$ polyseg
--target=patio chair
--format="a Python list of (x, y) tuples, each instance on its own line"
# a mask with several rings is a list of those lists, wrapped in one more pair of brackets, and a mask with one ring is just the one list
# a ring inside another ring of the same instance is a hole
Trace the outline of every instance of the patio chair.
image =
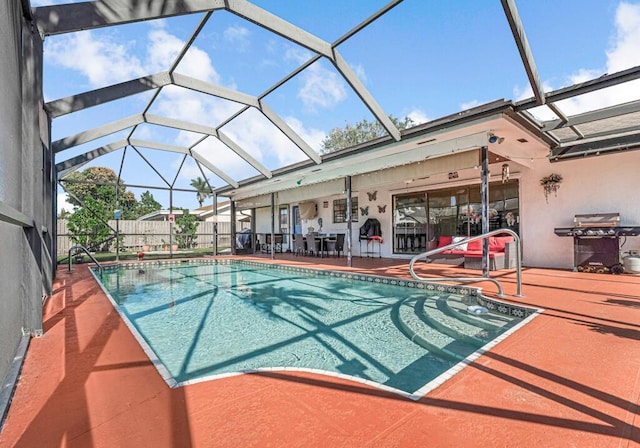
[(275, 234), (273, 244), (272, 241), (272, 236), (269, 232), (266, 235), (266, 243), (265, 245), (267, 253), (271, 253), (271, 250), (273, 250), (277, 253), (282, 251), (282, 246), (283, 238), (282, 234)]
[(344, 247), (345, 233), (338, 233), (335, 238), (325, 240), (325, 251), (335, 254), (339, 257)]
[(302, 254), (306, 254), (307, 250), (306, 243), (303, 235), (301, 234), (294, 234), (293, 237), (293, 253), (296, 255)]
[(305, 237), (307, 252), (312, 253), (315, 255), (319, 255), (320, 251), (320, 241), (316, 238), (314, 234), (306, 234)]

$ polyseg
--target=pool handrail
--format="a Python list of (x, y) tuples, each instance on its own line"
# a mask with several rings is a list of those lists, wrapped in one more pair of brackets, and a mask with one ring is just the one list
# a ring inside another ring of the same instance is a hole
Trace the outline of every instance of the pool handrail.
[(497, 229), (492, 231), (456, 242), (416, 255), (411, 259), (409, 268), (411, 276), (417, 280), (426, 283), (435, 283), (447, 281), (454, 281), (463, 283), (476, 282), (480, 280), (487, 281), (494, 283), (498, 289), (497, 297), (504, 297), (504, 291), (501, 283), (497, 280), (487, 276), (477, 277), (453, 277), (431, 278), (420, 277), (415, 273), (414, 264), (419, 260), (430, 256), (476, 240), (482, 240), (491, 236), (501, 234), (508, 234), (514, 237), (516, 245), (516, 269), (517, 291), (514, 297), (523, 297), (522, 292), (521, 267), (521, 248), (519, 235), (515, 232), (509, 229)]
[(70, 248), (68, 254), (68, 272), (72, 272), (72, 257), (71, 255), (72, 251), (80, 249), (84, 251), (89, 257), (97, 266), (101, 277), (103, 273), (103, 268), (100, 264), (96, 259), (85, 246), (81, 245), (75, 245)]

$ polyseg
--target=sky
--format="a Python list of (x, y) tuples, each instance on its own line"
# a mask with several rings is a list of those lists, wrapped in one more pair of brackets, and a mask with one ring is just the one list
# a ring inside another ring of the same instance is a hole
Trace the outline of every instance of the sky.
[[(498, 99), (521, 100), (533, 95), (499, 0), (405, 0), (377, 20), (338, 46), (338, 50), (387, 115), (411, 118), (416, 125)], [(516, 3), (546, 92), (640, 65), (640, 1), (594, 0), (521, 0)], [(204, 15), (196, 14), (47, 37), (44, 46), (44, 94), (48, 101), (167, 70)], [(175, 72), (258, 97), (314, 55), (310, 51), (226, 11), (215, 11)], [(330, 130), (365, 119), (372, 120), (372, 115), (330, 61), (323, 58), (262, 99), (316, 151)], [(328, 42), (335, 41), (388, 3), (384, 0), (256, 0), (252, 3)], [(202, 175), (196, 164), (178, 154), (143, 148), (132, 149), (120, 150), (94, 160), (86, 166), (108, 166), (120, 172), (126, 184), (164, 186), (164, 181), (143, 159), (151, 161), (165, 180), (179, 188), (188, 188), (191, 179)], [(307, 158), (258, 111), (249, 110), (220, 129), (270, 170)], [(239, 110), (239, 104), (173, 86), (163, 88), (147, 113), (215, 127)], [(151, 91), (54, 119), (51, 136), (55, 140), (137, 114), (152, 100)], [(640, 86), (635, 82), (557, 103), (567, 115), (640, 99)], [(196, 150), (234, 179), (244, 179), (259, 173), (210, 137), (197, 146)], [(135, 129), (134, 138), (188, 146), (200, 141), (202, 135), (143, 123)], [(128, 136), (131, 128), (58, 153), (57, 163)], [(174, 206), (194, 208), (198, 206), (195, 193), (173, 193)], [(167, 208), (168, 192), (150, 189), (156, 199)], [(204, 169), (214, 188), (224, 186), (226, 182)], [(541, 119), (555, 118), (546, 107), (535, 111)], [(70, 2), (30, 0), (33, 7)], [(59, 208), (68, 208), (63, 190), (59, 190)], [(130, 188), (138, 196), (146, 189)]]

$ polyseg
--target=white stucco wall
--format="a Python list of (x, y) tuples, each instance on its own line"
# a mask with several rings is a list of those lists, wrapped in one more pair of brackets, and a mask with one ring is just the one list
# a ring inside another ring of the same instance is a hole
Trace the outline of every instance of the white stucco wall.
[[(636, 151), (597, 157), (584, 158), (552, 164), (546, 160), (536, 161), (532, 170), (525, 173), (521, 180), (520, 206), (521, 210), (521, 234), (523, 242), (523, 263), (528, 266), (559, 268), (573, 268), (573, 239), (569, 237), (557, 237), (553, 231), (555, 227), (572, 227), (575, 214), (620, 212), (622, 225), (640, 225), (640, 195), (636, 186), (640, 161), (640, 152)], [(552, 194), (546, 203), (540, 179), (552, 173), (558, 173), (564, 178), (556, 198)], [(640, 237), (629, 237), (623, 249), (640, 248)]]
[[(640, 225), (640, 194), (635, 186), (640, 164), (640, 152), (622, 152), (611, 155), (585, 158), (551, 164), (547, 159), (536, 159), (531, 169), (513, 164), (512, 171), (519, 172), (520, 190), (520, 230), (523, 246), (523, 266), (569, 269), (573, 268), (573, 238), (555, 236), (554, 227), (572, 227), (574, 214), (620, 212), (622, 225)], [(352, 224), (353, 236), (353, 256), (360, 256), (358, 236), (360, 227), (369, 218), (377, 218), (381, 223), (384, 242), (381, 247), (381, 256), (392, 258), (410, 258), (410, 255), (392, 254), (392, 195), (400, 192), (397, 185), (365, 189), (352, 194), (358, 198), (358, 213)], [(345, 194), (319, 197), (314, 200), (318, 205), (318, 217), (301, 222), (305, 234), (310, 226), (323, 233), (345, 233), (346, 223), (332, 224), (332, 205), (334, 199), (344, 198)], [(540, 179), (552, 173), (562, 174), (563, 181), (556, 197), (551, 195), (546, 203)], [(256, 209), (256, 232), (270, 232), (270, 208)], [(435, 189), (428, 182), (436, 183), (438, 188), (444, 188), (450, 185), (445, 178), (433, 176), (422, 185), (411, 184), (411, 190)], [(477, 183), (478, 170), (460, 171), (458, 184)], [(623, 250), (640, 249), (640, 237), (629, 237)], [(369, 206), (368, 216), (362, 216), (359, 208)], [(492, 174), (499, 172), (501, 163), (490, 167)], [(376, 200), (370, 201), (367, 193), (377, 191)], [(385, 213), (379, 212), (378, 205), (386, 205)], [(323, 218), (322, 230), (318, 224), (318, 218)], [(323, 208), (323, 201), (328, 201), (328, 208)], [(290, 206), (297, 204), (291, 201)]]

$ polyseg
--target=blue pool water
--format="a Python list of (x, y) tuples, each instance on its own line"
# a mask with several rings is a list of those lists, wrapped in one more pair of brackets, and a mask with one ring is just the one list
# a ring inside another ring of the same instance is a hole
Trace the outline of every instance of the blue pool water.
[[(379, 384), (386, 388), (413, 394), (478, 349), (521, 322), (529, 313), (514, 317), (492, 312), (478, 317), (467, 311), (467, 306), (478, 304), (475, 290), (442, 287), (428, 291), (423, 284), (395, 279), (364, 277), (334, 273), (329, 275), (309, 271), (275, 268), (256, 263), (228, 262), (205, 264), (181, 263), (162, 266), (148, 264), (105, 270), (101, 281), (124, 316), (176, 382), (182, 383), (217, 375), (273, 368), (285, 368), (329, 372)], [(521, 314), (521, 308), (509, 314)]]

